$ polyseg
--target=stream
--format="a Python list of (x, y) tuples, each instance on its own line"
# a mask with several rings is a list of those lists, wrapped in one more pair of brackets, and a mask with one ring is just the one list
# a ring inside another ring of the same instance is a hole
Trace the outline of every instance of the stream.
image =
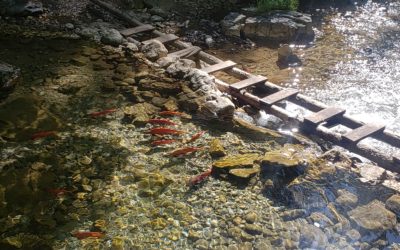
[[(365, 162), (361, 164), (337, 147), (325, 152), (315, 143), (301, 136), (287, 136), (270, 129), (258, 127), (237, 118), (230, 122), (197, 120), (195, 111), (197, 96), (186, 81), (174, 79), (146, 63), (141, 52), (130, 54), (125, 49), (59, 36), (50, 32), (45, 34), (30, 32), (20, 36), (0, 36), (0, 59), (21, 68), (21, 79), (16, 88), (0, 101), (0, 249), (144, 249), (217, 249), (226, 250), (305, 249), (395, 249), (400, 246), (400, 214), (399, 175)], [(243, 52), (232, 45), (211, 52), (221, 57), (233, 60), (253, 73), (271, 75), (270, 80), (283, 86), (295, 87), (323, 102), (347, 108), (350, 113), (365, 121), (386, 120), (390, 129), (397, 130), (398, 98), (395, 84), (399, 77), (399, 4), (368, 2), (350, 13), (334, 11), (321, 26), (322, 33), (311, 47), (295, 47), (303, 62), (303, 67), (280, 69), (276, 64), (277, 50), (263, 46)]]

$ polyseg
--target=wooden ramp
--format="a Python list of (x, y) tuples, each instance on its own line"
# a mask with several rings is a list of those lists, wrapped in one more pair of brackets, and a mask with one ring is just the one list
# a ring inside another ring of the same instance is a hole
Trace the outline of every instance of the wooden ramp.
[[(391, 132), (386, 130), (383, 125), (365, 124), (345, 114), (345, 110), (337, 107), (329, 107), (300, 93), (294, 89), (286, 89), (269, 82), (266, 76), (257, 76), (235, 67), (236, 63), (230, 60), (224, 61), (199, 49), (187, 43), (180, 41), (178, 37), (173, 34), (166, 34), (156, 30), (153, 26), (142, 23), (128, 15), (121, 12), (108, 3), (98, 0), (90, 0), (94, 3), (106, 9), (128, 23), (131, 27), (127, 29), (120, 31), (123, 36), (127, 37), (144, 32), (149, 32), (158, 37), (152, 38), (179, 50), (169, 54), (180, 57), (196, 56), (196, 60), (208, 65), (200, 69), (207, 73), (212, 73), (223, 70), (232, 76), (239, 78), (239, 81), (231, 85), (219, 79), (214, 79), (219, 89), (230, 94), (234, 97), (256, 108), (264, 110), (286, 121), (293, 122), (299, 125), (301, 130), (305, 133), (315, 135), (337, 145), (341, 146), (355, 153), (374, 161), (382, 167), (392, 171), (400, 173), (400, 154), (391, 155), (373, 147), (375, 145), (363, 145), (359, 142), (366, 138), (372, 138), (386, 143), (400, 150), (400, 136)], [(303, 118), (276, 105), (278, 103), (284, 101), (290, 102), (312, 112), (312, 114)], [(267, 96), (260, 97), (251, 93), (253, 86), (261, 86), (273, 93)], [(345, 134), (340, 134), (331, 130), (328, 125), (337, 125), (335, 124), (346, 126), (352, 130)], [(149, 43), (152, 39), (141, 42), (144, 44)]]

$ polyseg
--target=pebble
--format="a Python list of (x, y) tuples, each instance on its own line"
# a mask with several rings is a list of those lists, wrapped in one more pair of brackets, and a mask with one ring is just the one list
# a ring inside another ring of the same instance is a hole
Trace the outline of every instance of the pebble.
[(244, 229), (245, 229), (246, 232), (250, 234), (255, 235), (262, 234), (263, 230), (260, 226), (253, 224), (246, 224)]
[(71, 30), (74, 29), (74, 25), (71, 23), (66, 23), (65, 26), (66, 28)]
[(251, 224), (255, 222), (257, 219), (257, 215), (254, 211), (250, 211), (252, 212), (247, 213), (244, 218), (246, 221), (246, 222)]
[(203, 239), (200, 239), (196, 241), (194, 245), (196, 245), (194, 246), (200, 250), (205, 250), (209, 249), (209, 245), (207, 240)]

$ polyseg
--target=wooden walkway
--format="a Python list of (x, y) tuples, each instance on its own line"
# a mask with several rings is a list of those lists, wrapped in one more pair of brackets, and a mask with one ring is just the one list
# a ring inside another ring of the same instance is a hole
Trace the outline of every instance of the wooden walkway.
[[(297, 126), (305, 133), (319, 136), (321, 138), (340, 146), (375, 162), (380, 166), (391, 171), (400, 173), (400, 155), (390, 155), (375, 148), (370, 145), (360, 145), (359, 142), (366, 138), (373, 138), (388, 144), (400, 150), (400, 136), (385, 129), (385, 126), (376, 124), (365, 124), (347, 115), (345, 110), (337, 107), (329, 107), (300, 93), (294, 89), (285, 89), (268, 81), (266, 77), (258, 75), (253, 75), (236, 67), (236, 63), (229, 61), (224, 61), (203, 51), (198, 47), (190, 45), (179, 40), (179, 37), (172, 34), (165, 34), (156, 30), (153, 26), (142, 23), (128, 15), (124, 14), (114, 7), (107, 3), (97, 0), (90, 0), (94, 3), (104, 8), (134, 27), (120, 31), (123, 36), (128, 37), (137, 34), (146, 32), (154, 35), (156, 39), (179, 50), (170, 54), (181, 57), (195, 57), (197, 61), (201, 61), (203, 65), (209, 65), (200, 69), (210, 74), (219, 71), (223, 71), (241, 80), (233, 84), (229, 84), (216, 78), (215, 81), (218, 88), (222, 91), (228, 93), (237, 98), (259, 109), (263, 110)], [(289, 101), (314, 113), (305, 117), (298, 117), (297, 114), (291, 113), (277, 105), (280, 101)], [(256, 86), (261, 86), (273, 94), (262, 97), (253, 95), (250, 90)], [(328, 129), (335, 125), (344, 125), (352, 130), (345, 134), (340, 134)], [(150, 40), (140, 41), (144, 44)]]

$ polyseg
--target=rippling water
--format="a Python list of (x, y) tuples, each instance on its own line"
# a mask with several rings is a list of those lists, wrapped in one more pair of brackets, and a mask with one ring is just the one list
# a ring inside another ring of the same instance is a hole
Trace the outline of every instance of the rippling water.
[[(400, 77), (400, 2), (394, 2), (379, 3), (368, 1), (365, 5), (359, 6), (354, 12), (339, 13), (332, 17), (330, 24), (332, 28), (331, 32), (342, 37), (338, 43), (345, 52), (325, 76), (316, 80), (306, 75), (302, 81), (308, 81), (306, 93), (328, 104), (340, 106), (347, 109), (347, 113), (365, 122), (380, 122), (386, 124), (391, 130), (400, 131), (399, 117), (400, 89), (399, 81)], [(324, 80), (325, 84), (319, 84), (317, 80)], [(328, 60), (332, 58), (328, 55)]]

